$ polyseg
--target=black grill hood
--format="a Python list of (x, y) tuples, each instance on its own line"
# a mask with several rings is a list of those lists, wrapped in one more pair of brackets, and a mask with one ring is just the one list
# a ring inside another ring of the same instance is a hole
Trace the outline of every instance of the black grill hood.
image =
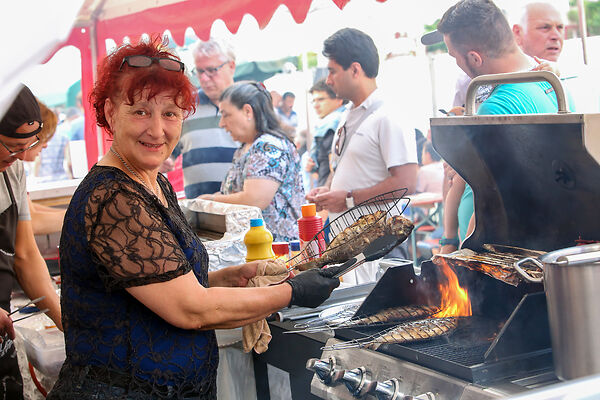
[(476, 220), (476, 229), (462, 246), (479, 252), (485, 243), (516, 246), (530, 249), (548, 251), (575, 245), (577, 239), (600, 240), (600, 114), (540, 114), (530, 115), (452, 117), (431, 119), (432, 139), (435, 149), (466, 181), (473, 188)]

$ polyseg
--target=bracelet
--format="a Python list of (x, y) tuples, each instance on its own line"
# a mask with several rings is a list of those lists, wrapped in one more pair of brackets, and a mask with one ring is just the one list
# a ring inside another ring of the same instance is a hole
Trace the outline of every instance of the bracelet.
[(459, 239), (455, 237), (456, 238), (447, 238), (443, 237), (439, 240), (439, 244), (442, 246), (449, 245), (456, 247), (460, 246), (459, 245)]

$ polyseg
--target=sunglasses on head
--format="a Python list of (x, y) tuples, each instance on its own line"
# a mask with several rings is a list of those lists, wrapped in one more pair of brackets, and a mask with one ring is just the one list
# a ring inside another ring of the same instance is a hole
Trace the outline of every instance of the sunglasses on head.
[(150, 67), (154, 63), (156, 63), (167, 71), (184, 72), (185, 66), (183, 62), (171, 58), (165, 57), (153, 57), (142, 55), (135, 55), (133, 56), (128, 56), (124, 57), (119, 69), (120, 70), (122, 69), (124, 64), (126, 64), (130, 67), (139, 68)]

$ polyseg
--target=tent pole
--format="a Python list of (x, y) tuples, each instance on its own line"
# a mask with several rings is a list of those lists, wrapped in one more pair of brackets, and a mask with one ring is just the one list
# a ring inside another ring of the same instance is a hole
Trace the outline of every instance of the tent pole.
[(303, 68), (303, 76), (307, 84), (307, 89), (305, 89), (305, 100), (306, 124), (306, 147), (307, 151), (311, 151), (312, 139), (314, 134), (313, 131), (313, 125), (311, 124), (310, 113), (310, 95), (309, 91), (312, 86), (312, 76), (311, 72), (308, 67), (308, 54), (305, 50), (301, 55), (301, 60)]
[[(94, 86), (97, 80), (98, 51), (97, 40), (97, 31), (96, 27), (97, 23), (97, 18), (94, 16), (92, 20), (92, 24), (90, 26), (90, 44), (92, 67), (92, 86)], [(104, 153), (103, 150), (103, 135), (101, 129), (96, 124), (96, 131), (98, 154), (98, 160), (100, 160)]]
[(432, 117), (436, 117), (438, 113), (437, 110), (438, 109), (437, 104), (436, 88), (436, 84), (435, 77), (436, 79), (435, 68), (435, 62), (434, 55), (428, 52), (427, 56), (429, 65), (430, 78), (431, 86), (432, 109)]
[(579, 21), (579, 28), (581, 37), (583, 56), (584, 64), (588, 65), (587, 48), (587, 30), (585, 10), (584, 4), (584, 0), (577, 0), (577, 4)]

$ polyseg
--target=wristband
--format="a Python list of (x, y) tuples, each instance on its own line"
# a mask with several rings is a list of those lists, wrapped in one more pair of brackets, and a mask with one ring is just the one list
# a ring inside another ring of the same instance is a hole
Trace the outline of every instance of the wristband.
[(442, 237), (439, 241), (439, 243), (441, 246), (450, 245), (458, 248), (459, 244), (459, 239), (455, 237), (456, 238), (448, 238)]
[(350, 209), (354, 207), (355, 205), (354, 199), (353, 196), (352, 191), (348, 191), (346, 195), (346, 200), (345, 198), (347, 208)]

